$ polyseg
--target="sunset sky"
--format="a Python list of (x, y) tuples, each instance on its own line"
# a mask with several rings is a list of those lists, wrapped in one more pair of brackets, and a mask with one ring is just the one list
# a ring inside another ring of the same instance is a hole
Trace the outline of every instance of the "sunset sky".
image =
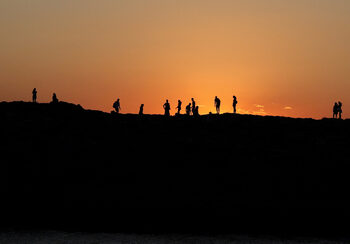
[(218, 96), (222, 103), (222, 112), (232, 112), (232, 96), (237, 95), (239, 112), (255, 114), (321, 118), (332, 116), (332, 104), (339, 100), (343, 102), (344, 117), (350, 117), (350, 0), (344, 0), (114, 0), (0, 0), (0, 101), (31, 100), (31, 89), (38, 88), (38, 102), (49, 102), (54, 91), (58, 99), (79, 104), (88, 109), (96, 109), (110, 112), (114, 101), (120, 97), (122, 113), (137, 113), (141, 103), (145, 104), (144, 113), (163, 113), (162, 104), (169, 98), (174, 113), (178, 98), (183, 101), (183, 108), (193, 96), (199, 105), (200, 114), (214, 112), (214, 97)]

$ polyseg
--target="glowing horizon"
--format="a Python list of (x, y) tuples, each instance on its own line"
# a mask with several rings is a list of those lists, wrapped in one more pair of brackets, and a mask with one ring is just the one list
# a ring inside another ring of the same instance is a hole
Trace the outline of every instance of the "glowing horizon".
[(80, 104), (85, 108), (111, 112), (113, 103), (117, 98), (121, 99), (122, 113), (137, 113), (141, 103), (145, 104), (144, 114), (163, 114), (162, 106), (167, 98), (171, 104), (171, 114), (175, 113), (178, 98), (182, 101), (183, 112), (193, 96), (199, 106), (200, 115), (214, 112), (214, 97), (218, 96), (222, 101), (221, 112), (232, 112), (232, 95), (238, 96), (238, 113), (314, 118), (331, 117), (333, 102), (343, 101), (344, 118), (348, 118), (347, 104), (350, 104), (350, 51), (348, 45), (350, 38), (350, 0), (297, 0), (290, 2), (275, 0), (176, 0), (99, 0), (57, 0), (5, 0), (0, 2), (0, 28), (2, 33), (0, 41), (0, 100), (21, 100), (30, 101), (32, 88), (38, 88), (38, 102), (49, 102), (54, 91), (60, 100)]

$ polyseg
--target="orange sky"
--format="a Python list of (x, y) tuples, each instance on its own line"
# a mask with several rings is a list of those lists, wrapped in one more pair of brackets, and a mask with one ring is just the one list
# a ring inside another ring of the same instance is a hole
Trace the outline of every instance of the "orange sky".
[(232, 112), (232, 95), (237, 95), (239, 112), (247, 113), (319, 118), (331, 116), (333, 103), (339, 100), (343, 102), (344, 117), (348, 117), (347, 106), (350, 102), (350, 0), (296, 0), (292, 1), (272, 0), (62, 0), (1, 0), (0, 8), (0, 101), (30, 100), (32, 88), (37, 87), (39, 102), (49, 102), (54, 91), (61, 100), (80, 104), (85, 108), (111, 111), (114, 100), (121, 98), (122, 113), (137, 113), (140, 104), (145, 103), (144, 113), (163, 113), (162, 104), (168, 98), (175, 113), (176, 101), (180, 98), (185, 106), (193, 96), (200, 106), (199, 113), (214, 112), (213, 102), (216, 95), (222, 100), (222, 112)]

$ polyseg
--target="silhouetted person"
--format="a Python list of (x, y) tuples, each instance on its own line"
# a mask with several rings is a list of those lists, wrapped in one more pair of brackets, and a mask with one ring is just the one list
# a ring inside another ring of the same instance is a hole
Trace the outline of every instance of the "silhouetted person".
[(170, 116), (170, 108), (171, 110), (170, 105), (167, 99), (166, 102), (163, 106), (165, 112), (165, 116)]
[(186, 107), (186, 115), (188, 115), (188, 117), (191, 113), (191, 103), (189, 103)]
[(196, 108), (196, 101), (195, 103), (194, 98), (191, 98), (192, 102), (192, 113), (194, 116), (194, 112)]
[(220, 99), (216, 96), (215, 95), (214, 104), (214, 105), (216, 109), (217, 114), (221, 113), (220, 112), (220, 103), (221, 103)]
[(144, 104), (141, 104), (139, 111), (139, 115), (143, 115), (143, 110)]
[(36, 103), (37, 99), (37, 91), (35, 87), (32, 92), (32, 99), (33, 103)]
[(117, 101), (114, 102), (113, 107), (115, 109), (116, 113), (120, 113), (119, 112), (121, 109), (120, 104), (120, 100), (118, 97)]
[(339, 100), (338, 105), (338, 111), (339, 117), (337, 118), (342, 119), (342, 104)]
[(236, 106), (238, 102), (237, 101), (237, 100), (236, 96), (233, 96), (233, 112), (236, 113)]
[(177, 112), (178, 115), (180, 115), (181, 107), (182, 103), (179, 99), (178, 101), (178, 106), (176, 107), (178, 111)]
[(199, 117), (199, 106), (196, 106), (193, 113), (193, 116), (197, 117), (198, 115)]
[(52, 100), (53, 105), (54, 104), (58, 103), (58, 101), (57, 97), (55, 93), (53, 93)]
[(337, 118), (338, 116), (338, 104), (339, 103), (335, 102), (333, 108), (333, 118)]

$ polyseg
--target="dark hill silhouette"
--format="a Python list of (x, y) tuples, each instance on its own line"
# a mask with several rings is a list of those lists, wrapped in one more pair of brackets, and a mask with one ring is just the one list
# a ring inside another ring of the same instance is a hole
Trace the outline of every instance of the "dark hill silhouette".
[(265, 233), (287, 233), (328, 234), (347, 233), (348, 227), (341, 222), (350, 218), (350, 202), (347, 195), (350, 187), (349, 176), (348, 153), (350, 142), (350, 121), (327, 119), (320, 120), (262, 116), (225, 114), (219, 115), (204, 115), (196, 117), (182, 115), (166, 118), (161, 115), (134, 115), (122, 114), (118, 116), (98, 111), (84, 110), (81, 106), (62, 102), (55, 104), (44, 104), (17, 102), (1, 102), (0, 107), (1, 148), (0, 207), (3, 213), (0, 223), (3, 228), (17, 227), (79, 229), (85, 230), (138, 231), (215, 231)]

